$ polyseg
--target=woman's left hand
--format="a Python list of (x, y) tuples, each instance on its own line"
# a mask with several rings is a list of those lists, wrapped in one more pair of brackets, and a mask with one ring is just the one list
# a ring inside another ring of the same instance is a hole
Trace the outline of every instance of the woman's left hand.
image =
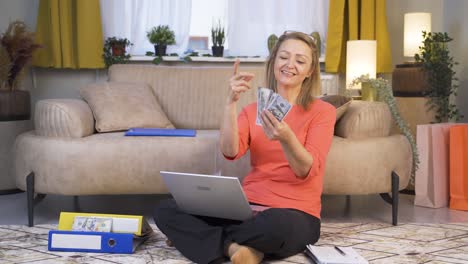
[(292, 132), (289, 126), (285, 122), (281, 121), (281, 122), (277, 120), (273, 114), (267, 110), (264, 110), (261, 115), (261, 121), (263, 129), (267, 137), (271, 140), (277, 140), (281, 141), (285, 140), (289, 137)]

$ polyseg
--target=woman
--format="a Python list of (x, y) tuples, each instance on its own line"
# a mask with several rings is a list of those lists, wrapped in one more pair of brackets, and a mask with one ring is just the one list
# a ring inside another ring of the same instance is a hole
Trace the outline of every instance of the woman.
[(260, 121), (262, 126), (256, 125), (257, 104), (253, 103), (245, 107), (237, 118), (237, 103), (243, 92), (251, 89), (250, 82), (255, 75), (247, 72), (238, 72), (239, 60), (234, 63), (234, 74), (230, 79), (229, 95), (226, 102), (220, 140), (221, 150), (227, 159), (238, 159), (250, 149), (252, 169), (244, 179), (242, 185), (249, 202), (270, 207), (248, 220), (241, 222), (194, 216), (181, 212), (173, 200), (163, 201), (156, 210), (154, 218), (158, 227), (184, 256), (198, 263), (211, 263), (222, 262), (227, 255), (233, 263), (260, 263), (264, 257), (283, 258), (302, 252), (307, 244), (313, 244), (318, 240), (320, 233), (320, 224), (321, 196), (325, 162), (332, 140), (336, 113), (334, 107), (320, 100), (314, 99), (313, 95), (320, 91), (320, 69), (315, 45), (310, 36), (299, 32), (285, 32), (279, 39), (267, 63), (267, 85), (289, 102), (292, 106), (286, 117), (280, 122), (268, 111), (261, 112)]

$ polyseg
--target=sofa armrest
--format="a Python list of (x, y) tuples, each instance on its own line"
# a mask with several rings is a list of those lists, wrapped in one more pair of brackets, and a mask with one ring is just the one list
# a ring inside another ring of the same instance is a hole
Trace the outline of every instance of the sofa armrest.
[(336, 125), (335, 130), (335, 135), (345, 138), (352, 139), (359, 139), (371, 137), (382, 137), (390, 135), (393, 120), (389, 109), (386, 103), (382, 102), (356, 101), (352, 101), (349, 107), (343, 116)]
[(76, 99), (48, 99), (46, 100), (41, 100), (36, 103), (35, 114), (34, 119), (36, 134), (42, 136), (78, 138), (89, 136), (94, 133), (94, 119), (90, 108), (87, 103), (82, 100)]

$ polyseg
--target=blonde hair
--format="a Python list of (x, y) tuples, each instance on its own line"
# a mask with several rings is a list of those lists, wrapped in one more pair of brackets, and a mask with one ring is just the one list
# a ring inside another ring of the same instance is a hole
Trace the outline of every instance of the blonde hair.
[(273, 48), (266, 64), (266, 85), (275, 92), (278, 92), (277, 87), (277, 82), (274, 73), (274, 65), (278, 52), (279, 48), (283, 42), (290, 39), (299, 40), (307, 44), (307, 45), (311, 50), (311, 75), (304, 80), (301, 87), (301, 90), (296, 101), (296, 103), (300, 105), (306, 110), (310, 104), (314, 100), (314, 96), (320, 95), (321, 91), (320, 71), (319, 58), (316, 45), (312, 37), (302, 32), (286, 32), (280, 36), (277, 42)]

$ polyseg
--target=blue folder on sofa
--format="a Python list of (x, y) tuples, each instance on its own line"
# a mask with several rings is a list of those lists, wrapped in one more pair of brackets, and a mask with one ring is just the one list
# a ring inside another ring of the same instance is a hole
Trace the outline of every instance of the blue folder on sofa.
[(130, 128), (127, 132), (126, 130), (125, 136), (166, 136), (187, 137), (195, 137), (196, 135), (196, 130), (192, 129), (175, 129), (153, 128)]

